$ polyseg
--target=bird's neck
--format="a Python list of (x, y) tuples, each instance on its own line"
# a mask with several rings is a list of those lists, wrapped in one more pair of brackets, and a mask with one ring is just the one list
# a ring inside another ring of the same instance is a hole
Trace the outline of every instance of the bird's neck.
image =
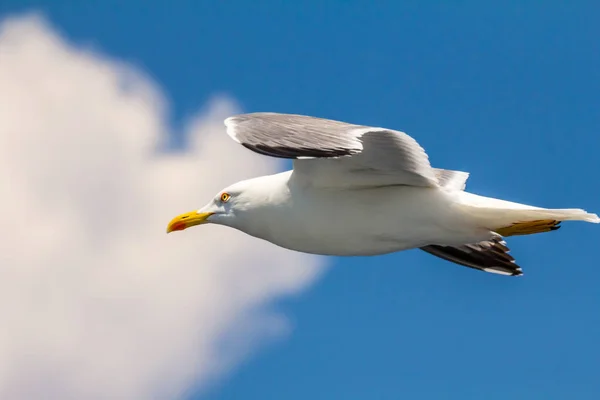
[(276, 233), (276, 229), (277, 221), (285, 216), (292, 204), (289, 183), (290, 170), (286, 172), (255, 178), (248, 182), (249, 186), (247, 194), (244, 199), (244, 204), (236, 215), (236, 228), (250, 235), (264, 239), (270, 240)]

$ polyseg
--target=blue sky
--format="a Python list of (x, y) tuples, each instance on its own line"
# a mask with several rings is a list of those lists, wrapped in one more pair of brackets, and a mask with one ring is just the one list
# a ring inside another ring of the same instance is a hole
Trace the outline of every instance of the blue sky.
[[(0, 13), (40, 10), (69, 38), (141, 67), (163, 86), (172, 103), (172, 123), (175, 127), (215, 95), (223, 92), (237, 99), (244, 110), (300, 113), (403, 130), (417, 139), (426, 149), (434, 166), (471, 172), (468, 191), (546, 207), (583, 208), (600, 213), (597, 148), (600, 144), (600, 52), (598, 48), (600, 5), (596, 2), (503, 2), (503, 6), (490, 7), (488, 2), (341, 2), (203, 2), (29, 1), (3, 0)], [(415, 251), (370, 258), (332, 259), (332, 267), (315, 286), (292, 299), (273, 305), (293, 320), (293, 334), (250, 357), (227, 378), (204, 393), (191, 394), (189, 399), (367, 399), (463, 399), (467, 398), (590, 399), (600, 396), (600, 360), (599, 271), (595, 250), (598, 245), (598, 225), (566, 222), (559, 232), (509, 240), (509, 247), (526, 274), (517, 279), (476, 272)]]

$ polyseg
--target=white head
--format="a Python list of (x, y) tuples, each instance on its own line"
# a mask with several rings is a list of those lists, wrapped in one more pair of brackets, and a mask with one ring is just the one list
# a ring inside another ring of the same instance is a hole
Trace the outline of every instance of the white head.
[(229, 226), (240, 230), (247, 231), (244, 226), (253, 221), (260, 222), (260, 216), (268, 207), (271, 199), (272, 185), (268, 184), (264, 177), (257, 178), (238, 182), (218, 192), (212, 200), (206, 205), (200, 209), (177, 216), (168, 224), (167, 233), (174, 231), (183, 230), (196, 225), (211, 223)]

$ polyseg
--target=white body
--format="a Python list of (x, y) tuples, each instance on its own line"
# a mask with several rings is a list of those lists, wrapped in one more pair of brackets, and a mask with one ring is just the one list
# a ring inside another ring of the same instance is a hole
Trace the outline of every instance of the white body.
[(211, 221), (242, 230), (248, 234), (289, 249), (315, 254), (348, 256), (357, 255), (374, 255), (421, 247), (428, 244), (457, 245), (488, 240), (494, 235), (491, 224), (497, 227), (515, 222), (511, 211), (521, 213), (531, 211), (530, 220), (541, 218), (537, 213), (542, 209), (479, 196), (458, 190), (398, 185), (375, 188), (336, 188), (332, 189), (316, 188), (293, 179), (292, 170), (279, 174), (256, 178), (233, 185), (229, 190), (239, 195), (234, 218), (214, 216)]

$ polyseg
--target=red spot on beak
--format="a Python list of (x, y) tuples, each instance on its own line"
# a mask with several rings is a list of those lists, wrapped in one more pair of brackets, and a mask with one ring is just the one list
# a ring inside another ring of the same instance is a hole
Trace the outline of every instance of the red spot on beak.
[(178, 231), (186, 229), (187, 226), (185, 222), (177, 222), (170, 226), (169, 231)]

